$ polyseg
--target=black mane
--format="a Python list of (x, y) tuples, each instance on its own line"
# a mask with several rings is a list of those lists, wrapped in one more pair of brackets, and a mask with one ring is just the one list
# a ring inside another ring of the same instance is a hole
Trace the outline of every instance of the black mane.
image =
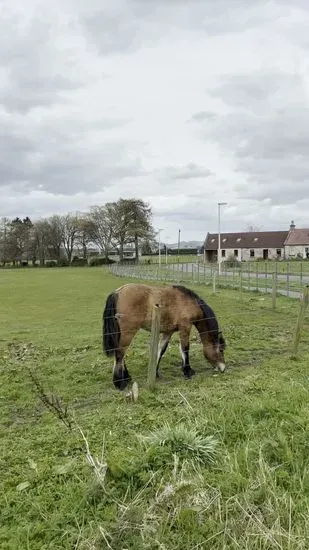
[(206, 304), (206, 302), (196, 293), (192, 290), (188, 288), (181, 285), (171, 285), (177, 289), (185, 295), (192, 299), (192, 300), (197, 302), (202, 312), (209, 331), (215, 343), (225, 344), (224, 343), (223, 337), (219, 329), (218, 323), (214, 312), (210, 306)]

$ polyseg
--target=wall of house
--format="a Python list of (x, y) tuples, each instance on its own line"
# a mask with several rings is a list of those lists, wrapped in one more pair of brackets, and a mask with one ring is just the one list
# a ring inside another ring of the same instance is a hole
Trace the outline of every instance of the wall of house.
[(297, 245), (293, 246), (286, 246), (285, 249), (286, 258), (290, 257), (295, 258), (299, 255), (301, 255), (301, 257), (305, 259), (307, 257), (307, 253), (309, 250), (309, 245)]
[[(238, 254), (237, 256), (239, 260), (248, 261), (258, 259), (263, 259), (263, 248), (254, 248), (254, 257), (250, 257), (250, 249), (244, 249), (238, 248), (240, 249), (221, 249), (225, 251), (225, 257), (222, 258), (223, 261), (229, 257), (234, 255), (234, 250), (238, 250)], [(268, 259), (274, 260), (278, 259), (277, 248), (268, 248)], [(284, 258), (284, 248), (281, 248), (281, 258)]]
[[(263, 259), (264, 249), (262, 248), (254, 248), (254, 257), (250, 257), (250, 249), (244, 249), (243, 252), (243, 258), (244, 260), (248, 260)], [(277, 260), (278, 258), (278, 251), (279, 249), (281, 253), (279, 257), (283, 258), (284, 256), (284, 248), (276, 249), (278, 248), (268, 248), (268, 259), (273, 260)]]

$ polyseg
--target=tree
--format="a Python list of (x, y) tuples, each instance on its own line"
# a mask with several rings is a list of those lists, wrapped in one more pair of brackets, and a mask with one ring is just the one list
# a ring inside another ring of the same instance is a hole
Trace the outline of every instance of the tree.
[(80, 218), (76, 215), (72, 214), (68, 214), (60, 217), (60, 223), (62, 230), (61, 232), (62, 236), (62, 243), (66, 253), (69, 262), (71, 264), (74, 247), (77, 241), (79, 236), (80, 226)]
[(6, 237), (7, 241), (7, 249), (8, 259), (14, 263), (18, 260), (21, 264), (22, 259), (28, 260), (28, 257), (30, 253), (31, 236), (31, 232), (33, 225), (29, 217), (28, 216), (23, 219), (17, 217), (13, 219), (10, 223), (8, 228), (8, 232)]
[(51, 227), (49, 221), (45, 219), (43, 219), (35, 222), (32, 229), (32, 246), (34, 250), (34, 254), (36, 258), (38, 258), (41, 266), (45, 266), (45, 261), (48, 257), (48, 252), (52, 242), (51, 237)]
[(153, 239), (154, 231), (151, 222), (152, 213), (149, 205), (140, 199), (120, 199), (115, 203), (110, 203), (113, 212), (115, 223), (114, 237), (115, 241), (119, 246), (120, 261), (123, 259), (123, 253), (125, 244), (134, 243), (135, 249), (135, 255), (138, 260), (139, 253), (139, 244), (141, 239)]
[(3, 266), (3, 268), (9, 259), (9, 237), (10, 225), (10, 221), (8, 218), (4, 217), (0, 219), (0, 260)]
[(108, 203), (103, 206), (93, 206), (88, 217), (88, 228), (90, 240), (98, 246), (106, 258), (108, 258), (109, 251), (112, 245), (115, 234), (115, 220), (114, 216), (115, 214), (114, 203)]
[(47, 236), (46, 236), (48, 256), (52, 259), (60, 260), (61, 255), (61, 246), (63, 242), (64, 237), (63, 230), (63, 225), (62, 220), (60, 215), (54, 215), (46, 220), (47, 224)]
[(152, 250), (151, 243), (149, 239), (145, 239), (142, 243), (141, 248), (141, 252), (143, 256), (149, 255), (152, 254)]
[(245, 229), (246, 232), (260, 232), (262, 230), (260, 226), (252, 224), (247, 224), (246, 228)]
[(78, 227), (77, 244), (81, 246), (82, 250), (83, 259), (87, 259), (88, 251), (88, 245), (92, 242), (94, 242), (92, 236), (92, 224), (89, 218), (89, 214), (83, 214), (78, 216)]

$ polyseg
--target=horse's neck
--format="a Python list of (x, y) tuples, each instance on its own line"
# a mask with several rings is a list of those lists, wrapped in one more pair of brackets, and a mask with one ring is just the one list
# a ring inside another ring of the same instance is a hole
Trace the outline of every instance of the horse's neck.
[(196, 327), (199, 333), (201, 340), (203, 344), (209, 342), (209, 336), (207, 328), (206, 320), (204, 319), (202, 319), (196, 323)]

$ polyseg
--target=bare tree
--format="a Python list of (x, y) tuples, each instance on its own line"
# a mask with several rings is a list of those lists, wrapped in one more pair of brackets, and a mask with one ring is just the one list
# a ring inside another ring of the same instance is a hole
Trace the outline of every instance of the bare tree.
[(9, 238), (10, 226), (10, 222), (9, 218), (3, 217), (0, 221), (0, 260), (3, 266), (5, 266), (7, 262), (8, 260), (9, 262)]
[(36, 258), (38, 258), (41, 266), (45, 266), (45, 261), (48, 257), (48, 253), (49, 249), (52, 245), (52, 241), (51, 236), (52, 233), (50, 224), (48, 220), (43, 219), (35, 222), (32, 229), (32, 246), (34, 251), (33, 254)]
[(109, 251), (112, 246), (113, 240), (115, 236), (115, 213), (113, 203), (108, 203), (103, 206), (92, 206), (88, 219), (88, 226), (89, 236), (92, 242), (94, 242), (100, 249), (106, 258), (108, 258)]
[(86, 261), (88, 253), (88, 248), (89, 244), (93, 242), (92, 233), (92, 224), (89, 218), (89, 214), (85, 213), (80, 213), (76, 216), (78, 216), (78, 231), (76, 240), (76, 244), (80, 247), (82, 251), (82, 256)]
[(245, 228), (245, 231), (248, 232), (258, 232), (262, 231), (262, 228), (260, 226), (252, 224), (247, 224)]
[(63, 241), (63, 225), (62, 220), (60, 215), (54, 215), (46, 220), (48, 225), (47, 234), (47, 244), (48, 256), (54, 259), (59, 260), (61, 256), (61, 248)]
[(60, 221), (62, 229), (62, 243), (66, 253), (68, 260), (71, 264), (74, 247), (77, 242), (79, 236), (80, 228), (80, 218), (75, 214), (68, 214), (60, 217)]

